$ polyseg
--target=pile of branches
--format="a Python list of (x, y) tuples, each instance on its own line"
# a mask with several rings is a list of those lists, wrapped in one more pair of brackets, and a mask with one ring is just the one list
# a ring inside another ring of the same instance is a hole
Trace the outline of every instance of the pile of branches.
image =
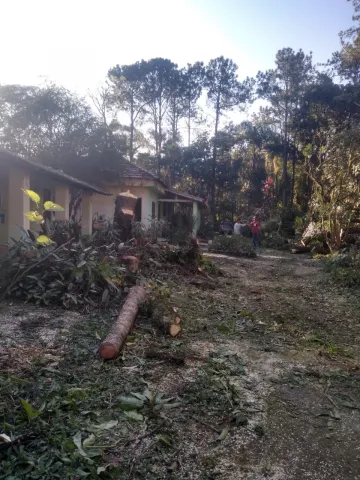
[(111, 301), (120, 296), (126, 269), (120, 264), (114, 244), (97, 246), (95, 242), (87, 244), (71, 239), (64, 243), (59, 245), (55, 243), (45, 246), (39, 246), (28, 237), (17, 242), (10, 248), (6, 256), (0, 262), (0, 291), (3, 297), (9, 297), (41, 305), (62, 305), (67, 308), (76, 307), (107, 305)]
[(190, 273), (201, 273), (203, 268), (211, 269), (211, 262), (207, 261), (201, 253), (197, 240), (193, 239), (180, 246), (164, 244), (148, 244), (138, 247), (132, 247), (124, 248), (123, 252), (127, 255), (136, 255), (140, 260), (141, 270), (144, 274), (155, 267), (159, 270), (177, 269), (177, 272)]

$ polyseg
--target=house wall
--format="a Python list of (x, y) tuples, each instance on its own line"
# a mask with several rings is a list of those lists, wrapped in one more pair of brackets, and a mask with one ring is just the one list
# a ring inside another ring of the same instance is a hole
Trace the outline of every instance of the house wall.
[(108, 186), (105, 190), (113, 195), (111, 196), (93, 195), (93, 216), (102, 215), (108, 218), (113, 219), (115, 207), (115, 197), (122, 191), (129, 190), (130, 193), (142, 199), (142, 205), (141, 220), (144, 225), (150, 225), (152, 214), (152, 203), (155, 202), (155, 215), (157, 218), (158, 208), (158, 204), (159, 194), (153, 188), (149, 187), (131, 186), (119, 189), (119, 187), (112, 187)]

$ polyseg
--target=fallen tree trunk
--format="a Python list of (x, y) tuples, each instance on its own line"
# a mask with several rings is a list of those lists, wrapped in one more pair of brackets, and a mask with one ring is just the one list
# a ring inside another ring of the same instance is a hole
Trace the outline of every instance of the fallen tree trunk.
[(311, 248), (306, 246), (302, 246), (298, 245), (300, 246), (294, 246), (291, 250), (292, 253), (295, 254), (307, 253), (311, 252)]
[(135, 273), (138, 271), (139, 267), (139, 260), (137, 257), (128, 255), (125, 255), (121, 257), (122, 262), (126, 265), (128, 269), (131, 273)]
[(131, 330), (140, 305), (145, 299), (146, 293), (144, 288), (140, 286), (136, 286), (131, 288), (127, 298), (120, 312), (118, 317), (109, 334), (101, 344), (99, 348), (99, 352), (100, 356), (106, 359), (114, 359), (118, 357), (127, 337)]

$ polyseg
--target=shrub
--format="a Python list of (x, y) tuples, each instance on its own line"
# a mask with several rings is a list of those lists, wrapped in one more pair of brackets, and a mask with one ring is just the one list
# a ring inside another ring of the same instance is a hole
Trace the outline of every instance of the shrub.
[(285, 238), (280, 235), (279, 233), (275, 232), (274, 232), (267, 235), (264, 235), (261, 240), (261, 246), (265, 247), (266, 248), (270, 248), (280, 250), (287, 250), (289, 246)]
[(332, 280), (346, 287), (358, 287), (360, 284), (360, 252), (356, 250), (353, 250), (349, 252), (336, 254), (327, 257), (325, 261), (325, 270), (329, 273)]
[(0, 292), (12, 298), (23, 300), (41, 305), (62, 305), (66, 307), (76, 307), (107, 305), (111, 299), (118, 297), (121, 292), (125, 271), (125, 267), (120, 266), (113, 245), (98, 247), (92, 244), (85, 248), (83, 244), (70, 241), (57, 247), (53, 244), (45, 246), (40, 246), (28, 237), (15, 243), (1, 260), (0, 265)]
[(296, 216), (294, 222), (295, 233), (298, 234), (302, 234), (304, 231), (306, 227), (306, 223), (307, 221), (306, 216)]
[(273, 218), (268, 220), (262, 224), (262, 228), (261, 228), (263, 233), (270, 233), (277, 232), (279, 228), (279, 220)]
[(255, 249), (250, 241), (246, 238), (242, 236), (236, 235), (230, 236), (218, 236), (214, 238), (213, 243), (209, 247), (209, 251), (216, 253), (223, 253), (241, 257), (249, 257), (253, 258), (256, 257)]

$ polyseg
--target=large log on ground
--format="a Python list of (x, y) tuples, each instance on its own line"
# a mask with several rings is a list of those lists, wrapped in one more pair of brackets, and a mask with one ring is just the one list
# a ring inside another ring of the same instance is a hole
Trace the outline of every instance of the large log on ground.
[(100, 356), (106, 359), (113, 359), (117, 358), (126, 339), (132, 328), (135, 319), (138, 312), (139, 306), (145, 299), (146, 295), (145, 289), (139, 285), (131, 288), (126, 300), (120, 312), (118, 317), (109, 334), (101, 344), (99, 348), (99, 352)]
[(291, 250), (292, 253), (295, 254), (307, 253), (311, 252), (311, 248), (306, 246), (302, 246), (298, 245), (299, 246), (294, 246)]

